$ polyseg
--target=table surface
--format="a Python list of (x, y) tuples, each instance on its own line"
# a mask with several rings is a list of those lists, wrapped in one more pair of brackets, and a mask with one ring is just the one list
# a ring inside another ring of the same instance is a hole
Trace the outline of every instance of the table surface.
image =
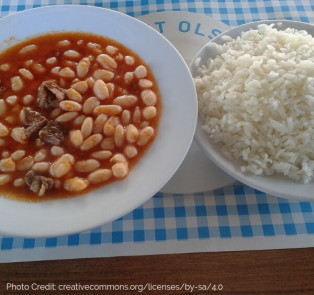
[[(99, 258), (7, 263), (0, 263), (0, 294), (149, 294), (204, 294), (219, 293), (236, 295), (241, 294), (314, 294), (314, 248), (228, 252), (209, 252), (186, 254), (126, 256)], [(43, 240), (2, 238), (0, 253), (7, 255), (16, 250), (28, 256), (33, 249), (44, 251), (60, 247), (70, 251), (76, 251), (78, 241), (84, 246), (89, 243), (117, 246), (123, 241), (126, 245), (135, 245), (141, 251), (138, 233), (148, 226), (144, 236), (149, 242), (162, 243), (161, 238), (188, 239), (192, 244), (205, 238), (212, 247), (217, 239), (223, 238), (223, 247), (230, 242), (231, 237), (240, 238), (247, 244), (253, 237), (261, 238), (269, 244), (269, 248), (274, 248), (272, 236), (292, 238), (298, 234), (299, 240), (311, 239), (313, 232), (313, 209), (309, 203), (290, 203), (262, 195), (239, 185), (228, 190), (218, 191), (209, 199), (201, 196), (193, 196), (181, 198), (157, 196), (148, 204), (120, 220), (97, 231), (67, 238), (60, 238)], [(312, 0), (270, 0), (258, 1), (254, 0), (170, 1), (144, 1), (56, 0), (41, 1), (37, 0), (0, 0), (0, 8), (1, 16), (42, 5), (67, 4), (86, 4), (110, 8), (137, 17), (150, 13), (175, 10), (194, 12), (214, 17), (227, 25), (234, 26), (251, 21), (263, 19), (290, 19), (314, 23), (314, 8)], [(211, 225), (210, 232), (201, 230), (207, 229), (206, 211), (200, 209), (204, 208), (221, 214), (209, 216), (216, 226)], [(85, 290), (108, 287), (109, 291)], [(184, 228), (192, 224), (196, 228), (192, 230)], [(177, 225), (170, 223), (174, 220), (181, 220)], [(239, 226), (229, 227), (229, 221)], [(152, 217), (156, 223), (152, 226), (151, 221)], [(107, 241), (101, 237), (110, 237)], [(200, 216), (193, 216), (199, 211)], [(210, 199), (214, 203), (206, 203)], [(129, 291), (135, 287), (137, 291)], [(166, 211), (159, 211), (165, 207)], [(225, 212), (231, 213), (228, 217)]]
[[(22, 262), (6, 264), (0, 264), (0, 294), (40, 294), (40, 291), (30, 290), (42, 285), (55, 289), (54, 293), (46, 291), (41, 294), (131, 294), (126, 291), (119, 291), (97, 292), (93, 291), (73, 292), (59, 290), (63, 285), (80, 286), (88, 285), (92, 287), (102, 285), (113, 288), (125, 288), (135, 286), (146, 286), (146, 290), (141, 294), (209, 294), (213, 293), (234, 294), (261, 294), (265, 295), (274, 294), (314, 294), (314, 248), (305, 249), (267, 250), (263, 251), (202, 253), (186, 254), (123, 257), (47, 261), (33, 262)], [(8, 290), (8, 283), (14, 283), (16, 288), (24, 284), (29, 286), (30, 291), (14, 291)], [(183, 290), (155, 291), (147, 291), (159, 288), (179, 287)], [(201, 290), (204, 286), (209, 290), (205, 292)], [(195, 287), (192, 293), (191, 290), (189, 286)], [(219, 288), (224, 291), (213, 291)], [(134, 294), (141, 292), (130, 292)]]

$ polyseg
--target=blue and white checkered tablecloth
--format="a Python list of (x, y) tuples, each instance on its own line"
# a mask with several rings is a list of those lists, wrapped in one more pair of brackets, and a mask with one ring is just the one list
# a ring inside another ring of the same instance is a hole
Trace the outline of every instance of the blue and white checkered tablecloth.
[[(5, 236), (0, 236), (0, 262), (109, 256), (172, 253), (203, 251), (222, 251), (306, 247), (314, 247), (314, 202), (294, 202), (278, 198), (259, 192), (240, 183), (235, 184), (209, 192), (190, 194), (167, 194), (159, 193), (139, 208), (117, 220), (90, 231), (68, 236), (43, 239), (18, 238)], [(157, 1), (140, 0), (136, 1), (65, 0), (64, 0), (0, 0), (0, 17), (19, 11), (46, 5), (75, 4), (99, 6), (119, 11), (135, 17), (150, 13), (166, 11), (186, 11), (205, 14), (232, 26), (263, 19), (287, 19), (314, 23), (314, 2), (310, 0), (266, 0), (262, 1), (252, 0), (232, 0), (198, 1), (187, 0)]]

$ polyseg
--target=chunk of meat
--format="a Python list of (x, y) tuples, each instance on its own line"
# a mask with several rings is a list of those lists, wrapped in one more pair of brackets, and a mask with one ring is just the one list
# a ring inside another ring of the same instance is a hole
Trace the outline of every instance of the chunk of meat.
[(25, 121), (25, 126), (26, 124), (25, 133), (27, 137), (27, 138), (34, 139), (38, 137), (38, 134), (39, 132), (44, 126), (48, 121), (47, 119), (38, 112), (34, 111), (30, 111), (29, 109), (25, 108), (24, 107)]
[(39, 134), (39, 138), (43, 141), (49, 144), (59, 146), (64, 139), (65, 131), (66, 131), (65, 127), (62, 123), (54, 121), (48, 121), (48, 123), (40, 130)]
[(45, 194), (46, 190), (50, 190), (53, 189), (55, 181), (51, 178), (36, 174), (33, 170), (30, 170), (25, 176), (25, 183), (29, 186), (30, 190), (36, 193), (38, 193), (39, 196), (43, 196)]
[(36, 102), (38, 107), (39, 107), (43, 109), (49, 109), (58, 107), (60, 101), (64, 100), (65, 98), (65, 90), (62, 88), (52, 80), (49, 80), (42, 82), (38, 89), (38, 97)]

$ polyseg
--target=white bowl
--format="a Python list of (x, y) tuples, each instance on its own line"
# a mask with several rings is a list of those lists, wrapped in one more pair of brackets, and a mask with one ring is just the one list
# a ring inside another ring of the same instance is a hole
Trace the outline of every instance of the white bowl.
[[(263, 192), (276, 196), (298, 201), (305, 200), (310, 201), (314, 201), (314, 182), (306, 184), (296, 182), (287, 177), (278, 175), (266, 176), (259, 176), (247, 173), (242, 173), (240, 170), (240, 161), (231, 161), (222, 154), (219, 144), (215, 144), (209, 139), (209, 135), (202, 128), (204, 122), (199, 114), (196, 130), (195, 139), (203, 151), (214, 163), (231, 176), (245, 184)], [(258, 25), (263, 23), (269, 25), (274, 23), (276, 28), (279, 29), (294, 28), (300, 30), (305, 30), (313, 36), (314, 36), (314, 26), (310, 24), (292, 21), (280, 20), (281, 21), (268, 20), (266, 21), (261, 21), (245, 24), (231, 29), (219, 35), (211, 41), (221, 45), (224, 43), (223, 36), (228, 36), (235, 38), (241, 35), (241, 33), (252, 29), (256, 29)], [(210, 58), (215, 58), (217, 54), (215, 49), (207, 44), (198, 52), (191, 63), (190, 68), (193, 78), (198, 75), (195, 64), (196, 59), (200, 59), (199, 65), (205, 64), (206, 61)]]
[(1, 234), (29, 237), (47, 237), (70, 234), (90, 229), (96, 227), (120, 217), (144, 203), (162, 188), (177, 170), (184, 158), (192, 142), (197, 120), (197, 102), (194, 84), (188, 68), (183, 59), (175, 48), (160, 34), (146, 24), (124, 14), (105, 9), (87, 6), (52, 6), (28, 10), (0, 19), (0, 51), (34, 35), (55, 31), (75, 31), (91, 33), (108, 37), (121, 43), (140, 56), (150, 67), (158, 83), (162, 101), (162, 113), (159, 124), (158, 134), (152, 145), (131, 171), (126, 179), (110, 184), (92, 192), (78, 197), (34, 203), (26, 203), (0, 198), (0, 230)]

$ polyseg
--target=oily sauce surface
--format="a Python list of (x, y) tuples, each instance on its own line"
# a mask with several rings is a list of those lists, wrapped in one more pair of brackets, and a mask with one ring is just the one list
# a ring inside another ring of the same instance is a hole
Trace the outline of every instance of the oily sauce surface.
[[(136, 109), (142, 110), (147, 106), (141, 99), (141, 94), (143, 87), (139, 86), (139, 79), (135, 78), (130, 82), (126, 83), (123, 75), (128, 72), (134, 73), (136, 67), (143, 64), (148, 72), (144, 79), (152, 82), (150, 89), (156, 94), (157, 100), (155, 106), (157, 113), (156, 117), (145, 120), (142, 114), (140, 122), (131, 121), (127, 124), (121, 123), (124, 128), (129, 124), (133, 124), (139, 130), (148, 125), (154, 129), (154, 135), (145, 146), (136, 146), (138, 153), (136, 157), (127, 159), (128, 163), (129, 173), (133, 173), (131, 168), (135, 165), (152, 143), (158, 131), (158, 124), (161, 113), (161, 101), (157, 83), (150, 69), (141, 58), (124, 46), (110, 39), (85, 33), (55, 33), (28, 40), (11, 48), (0, 55), (0, 87), (4, 90), (0, 96), (5, 102), (7, 111), (0, 116), (0, 121), (12, 132), (12, 128), (24, 126), (21, 117), (21, 111), (26, 107), (39, 113), (50, 120), (56, 119), (51, 117), (54, 109), (44, 110), (35, 105), (39, 87), (43, 81), (55, 80), (58, 85), (64, 89), (68, 89), (77, 82), (91, 80), (95, 71), (104, 68), (95, 60), (99, 54), (108, 54), (116, 60), (118, 66), (109, 70), (114, 73), (114, 77), (105, 83), (115, 84), (111, 94), (106, 100), (100, 100), (100, 105), (111, 105), (116, 97), (128, 94), (136, 95), (138, 99), (136, 104), (126, 108), (133, 118)], [(47, 191), (43, 196), (39, 196), (30, 190), (26, 184), (19, 186), (14, 186), (14, 180), (24, 178), (27, 171), (16, 170), (9, 173), (12, 179), (7, 183), (0, 186), (0, 193), (6, 197), (26, 201), (37, 201), (70, 197), (83, 194), (120, 179), (113, 177), (106, 181), (96, 184), (91, 184), (83, 190), (78, 192), (70, 192), (62, 186), (66, 179), (73, 177), (87, 178), (88, 173), (77, 171), (73, 166), (70, 172), (58, 179), (59, 186)], [(0, 159), (4, 159), (16, 151), (21, 150), (25, 151), (25, 157), (30, 156), (34, 157), (39, 150), (46, 150), (45, 162), (52, 163), (58, 158), (50, 153), (51, 145), (45, 143), (40, 145), (37, 140), (28, 139), (26, 143), (20, 143), (9, 136), (1, 137), (0, 152)], [(92, 158), (91, 153), (102, 150), (99, 145), (87, 151), (83, 151), (71, 144), (68, 133), (72, 130), (80, 129), (80, 125), (75, 123), (75, 119), (63, 123), (66, 130), (65, 138), (60, 145), (64, 152), (72, 155), (76, 162)], [(88, 74), (83, 78), (79, 78), (76, 73), (77, 64), (83, 57), (89, 57), (92, 61)], [(51, 71), (56, 67), (72, 69), (75, 74), (74, 78), (63, 78)], [(13, 76), (20, 76), (24, 84), (21, 90), (17, 91), (12, 90), (12, 80)], [(95, 96), (91, 85), (82, 95), (82, 106), (88, 98)], [(19, 73), (20, 69), (28, 69), (33, 75), (33, 80), (28, 80)], [(80, 58), (68, 58), (63, 54), (67, 50), (73, 50), (80, 54)], [(18, 54), (21, 49), (33, 44), (37, 46), (37, 50), (22, 54)], [(99, 160), (100, 164), (99, 169), (111, 169), (112, 163), (108, 160)], [(119, 153), (124, 154), (125, 144), (121, 147), (114, 146), (110, 151), (113, 155)], [(107, 46), (111, 46), (118, 49), (115, 54), (106, 52)], [(12, 104), (7, 103), (6, 99), (11, 96), (17, 96), (16, 102)], [(33, 98), (32, 103), (26, 103), (23, 98), (30, 94)], [(134, 60), (134, 64), (127, 64), (125, 56), (131, 56)], [(96, 116), (79, 112), (78, 116), (83, 115), (90, 117), (95, 121)], [(60, 45), (59, 41), (67, 40), (69, 45)], [(46, 61), (55, 57), (55, 62), (50, 64)], [(48, 171), (40, 174), (51, 178)], [(39, 72), (36, 68), (38, 64), (42, 66)], [(98, 46), (86, 46), (93, 43)], [(9, 64), (9, 71), (5, 66)], [(7, 172), (0, 171), (0, 175)], [(102, 135), (104, 140), (107, 135)], [(121, 113), (119, 116), (121, 122)]]

